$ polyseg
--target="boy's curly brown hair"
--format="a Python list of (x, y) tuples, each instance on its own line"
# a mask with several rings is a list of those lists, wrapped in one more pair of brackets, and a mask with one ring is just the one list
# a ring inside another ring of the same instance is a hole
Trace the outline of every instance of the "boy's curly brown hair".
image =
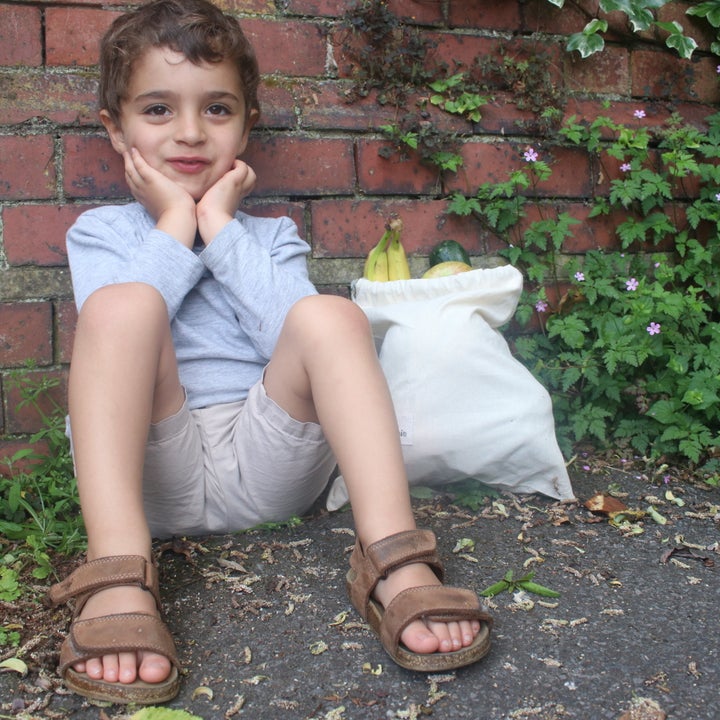
[(258, 65), (254, 50), (234, 17), (226, 14), (207, 0), (152, 0), (146, 4), (118, 17), (112, 24), (101, 41), (99, 100), (100, 108), (106, 110), (116, 124), (120, 121), (121, 103), (125, 100), (134, 64), (149, 48), (165, 47), (182, 54), (193, 63), (217, 63), (228, 59), (236, 66), (243, 91), (247, 117), (254, 109), (259, 116), (260, 109), (257, 94), (260, 77)]

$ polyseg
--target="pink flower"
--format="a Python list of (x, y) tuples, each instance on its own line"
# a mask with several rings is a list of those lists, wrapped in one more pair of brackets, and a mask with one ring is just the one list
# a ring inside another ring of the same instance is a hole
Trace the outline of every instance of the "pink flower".
[(647, 115), (646, 114), (645, 110), (641, 109), (638, 109), (633, 112), (634, 117), (639, 118), (643, 118)]
[(525, 161), (531, 163), (537, 161), (539, 157), (538, 153), (530, 146), (524, 153), (523, 157), (524, 157)]
[(548, 305), (545, 301), (541, 300), (538, 300), (535, 305), (536, 312), (543, 313), (548, 309)]
[(620, 166), (620, 170), (623, 172), (629, 172), (631, 169), (631, 164), (629, 163), (624, 163)]
[(584, 273), (578, 271), (578, 272), (575, 273), (574, 277), (578, 282), (582, 282), (586, 279)]
[(650, 336), (657, 334), (661, 333), (661, 325), (655, 322), (651, 322), (646, 330)]
[(634, 291), (638, 288), (639, 284), (637, 280), (634, 278), (630, 278), (630, 279), (626, 281), (626, 289), (629, 291)]

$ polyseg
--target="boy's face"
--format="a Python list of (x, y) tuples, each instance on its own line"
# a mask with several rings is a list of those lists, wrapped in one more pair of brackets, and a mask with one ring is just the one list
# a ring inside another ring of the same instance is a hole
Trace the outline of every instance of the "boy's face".
[(181, 186), (196, 200), (201, 199), (207, 190), (231, 168), (236, 157), (244, 151), (254, 117), (247, 123), (244, 98), (237, 70), (231, 62), (193, 64), (183, 55), (168, 48), (149, 48), (134, 64), (126, 100), (122, 102), (120, 124), (115, 124), (104, 109), (100, 114), (115, 150), (121, 153), (136, 148), (150, 166)]

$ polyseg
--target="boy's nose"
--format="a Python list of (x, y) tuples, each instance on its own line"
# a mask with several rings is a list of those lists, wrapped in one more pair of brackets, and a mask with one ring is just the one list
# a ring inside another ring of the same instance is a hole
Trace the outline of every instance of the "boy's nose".
[(195, 116), (190, 114), (179, 117), (176, 127), (175, 139), (179, 142), (190, 144), (197, 144), (202, 142), (206, 138), (201, 120)]

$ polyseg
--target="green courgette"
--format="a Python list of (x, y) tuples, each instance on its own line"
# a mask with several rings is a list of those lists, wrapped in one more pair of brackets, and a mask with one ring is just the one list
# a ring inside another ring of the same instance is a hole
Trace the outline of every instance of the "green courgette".
[(461, 262), (470, 265), (471, 261), (469, 255), (461, 244), (454, 240), (444, 240), (433, 247), (429, 256), (429, 263), (431, 267), (439, 264), (443, 262)]

